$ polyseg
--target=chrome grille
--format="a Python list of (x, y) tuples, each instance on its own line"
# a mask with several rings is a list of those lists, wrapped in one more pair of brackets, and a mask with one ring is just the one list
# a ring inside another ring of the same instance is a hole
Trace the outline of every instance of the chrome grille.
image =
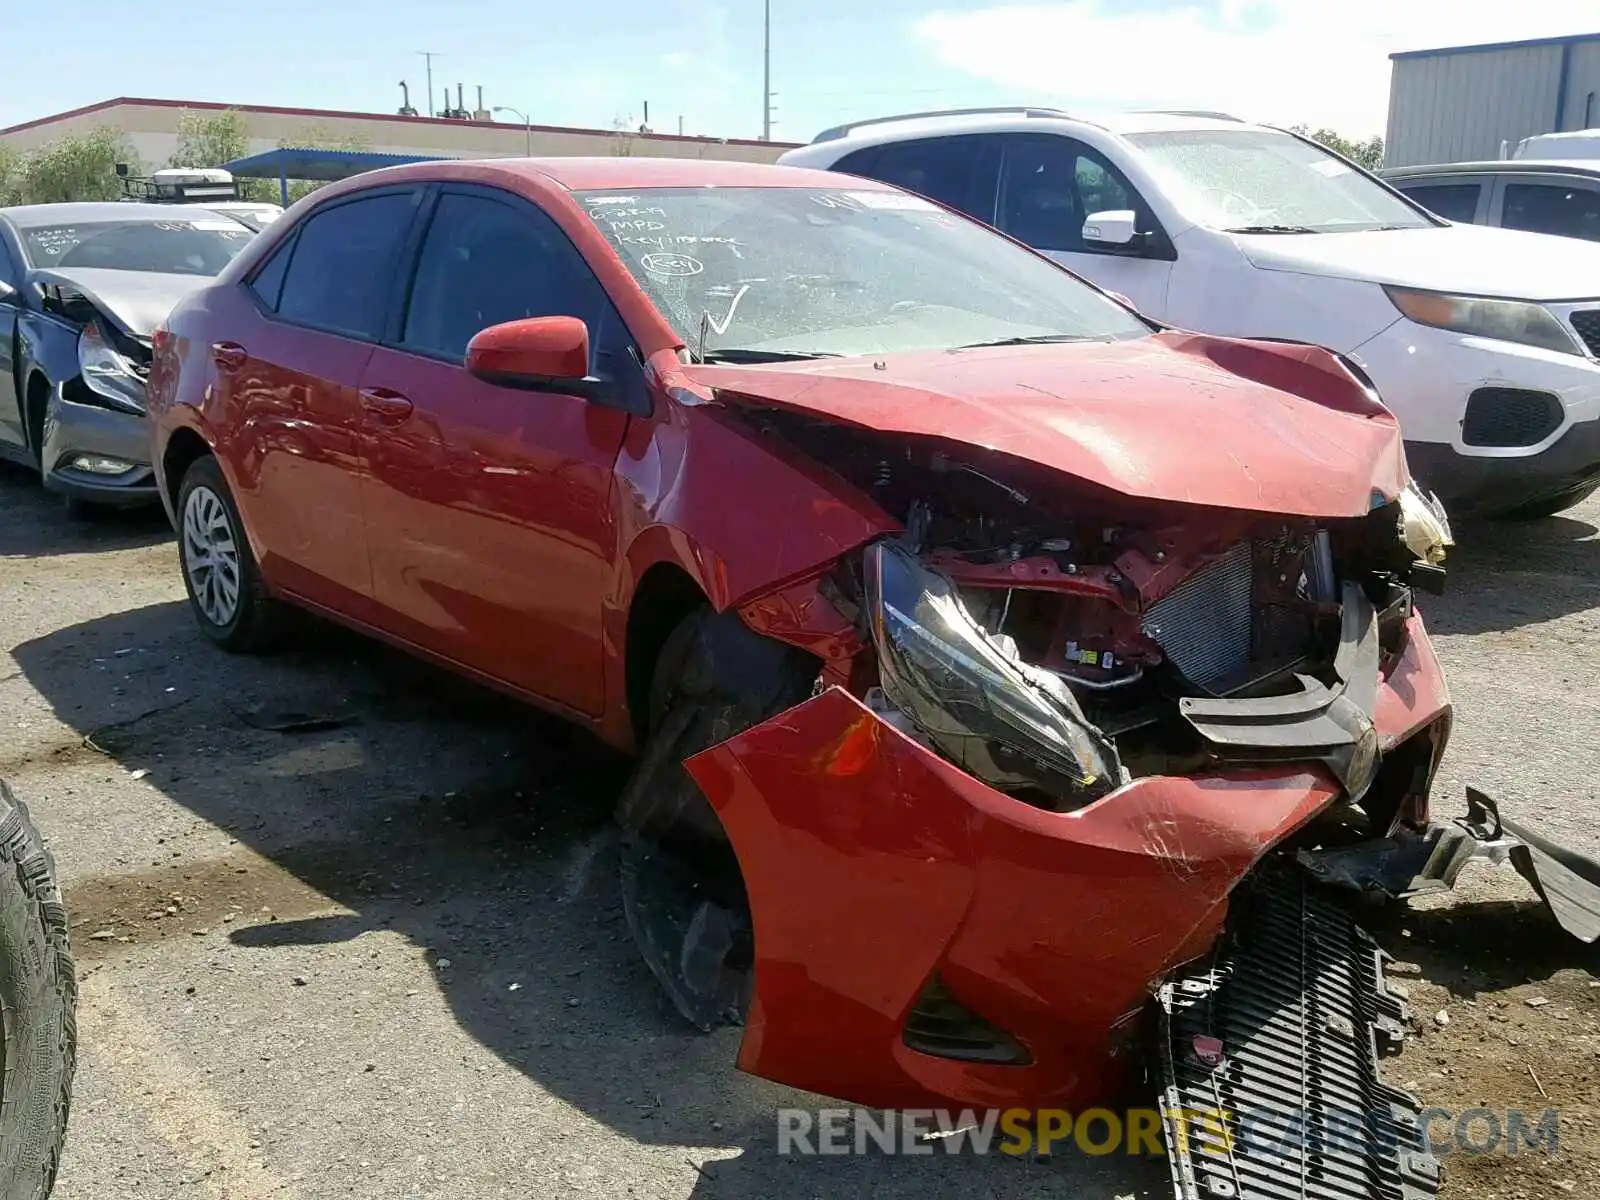
[(1207, 688), (1245, 672), (1252, 658), (1252, 612), (1253, 547), (1250, 541), (1242, 541), (1223, 555), (1190, 576), (1148, 610), (1142, 622), (1143, 631), (1191, 682)]

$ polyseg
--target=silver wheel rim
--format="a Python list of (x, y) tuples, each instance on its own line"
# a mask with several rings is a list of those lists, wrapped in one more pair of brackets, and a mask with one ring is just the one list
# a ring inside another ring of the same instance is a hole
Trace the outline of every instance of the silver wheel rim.
[(238, 609), (241, 574), (237, 542), (227, 509), (219, 495), (207, 486), (193, 487), (185, 501), (181, 544), (184, 566), (195, 603), (207, 620), (217, 627), (227, 626), (234, 618)]

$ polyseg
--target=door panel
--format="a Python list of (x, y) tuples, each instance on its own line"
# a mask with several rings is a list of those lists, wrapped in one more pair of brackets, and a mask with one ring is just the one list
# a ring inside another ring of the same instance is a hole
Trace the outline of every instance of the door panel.
[[(21, 296), (19, 292), (10, 303), (0, 299), (0, 443), (13, 453), (25, 447), (22, 397), (19, 393), (20, 381), (16, 378), (17, 349)], [(14, 264), (14, 258), (7, 245), (4, 234), (0, 231), (0, 281), (16, 288), (21, 288), (21, 277)]]
[(357, 389), (390, 310), (400, 251), (413, 222), (419, 194), (414, 188), (358, 194), (310, 214), (235, 296), (240, 318), (224, 324), (237, 338), (210, 348), (220, 398), (235, 410), (227, 425), (248, 435), (218, 448), (226, 456), (267, 577), (273, 584), (359, 620), (372, 620), (372, 586), (362, 510), (363, 413)]
[(1007, 136), (999, 189), (998, 224), (1003, 231), (1043, 252), (1103, 288), (1126, 295), (1140, 310), (1158, 318), (1164, 315), (1172, 264), (1170, 255), (1158, 257), (1136, 251), (1121, 252), (1090, 249), (1081, 237), (1084, 220), (1094, 212), (1128, 209), (1137, 213), (1138, 229), (1154, 243), (1165, 244), (1165, 237), (1144, 201), (1122, 175), (1095, 151), (1072, 139), (1059, 136)]
[(624, 330), (591, 270), (551, 220), (530, 203), (485, 189), (444, 188), (421, 245), (399, 347), (376, 350), (360, 384), (369, 395), (364, 438), (370, 469), (365, 500), (374, 592), (384, 627), (421, 646), (583, 713), (599, 713), (603, 703), (601, 612), (617, 555), (611, 505), (613, 468), (629, 418), (623, 412), (573, 396), (511, 389), (470, 377), (461, 364), (466, 344), (483, 327), (529, 316), (568, 315), (584, 319), (591, 333), (591, 372), (614, 375), (631, 367)]
[(611, 473), (627, 422), (626, 414), (569, 396), (512, 390), (474, 379), (459, 366), (390, 349), (377, 349), (365, 373), (362, 387), (404, 396), (412, 403), (411, 415), (397, 419), (372, 409), (366, 413), (368, 542), (380, 622), (402, 638), (588, 714), (602, 707), (600, 604), (610, 585), (616, 543), (610, 508)]

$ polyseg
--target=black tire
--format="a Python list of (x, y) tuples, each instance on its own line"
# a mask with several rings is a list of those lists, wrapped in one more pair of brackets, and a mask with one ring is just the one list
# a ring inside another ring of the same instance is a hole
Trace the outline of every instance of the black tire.
[[(286, 623), (285, 609), (266, 590), (230, 489), (215, 458), (207, 454), (190, 464), (181, 482), (176, 505), (179, 563), (193, 615), (203, 635), (223, 648), (235, 653), (265, 653), (280, 644)], [(197, 591), (195, 566), (212, 551), (189, 527), (191, 504), (205, 517), (196, 524), (227, 537), (234, 551), (231, 566), (219, 559)], [(231, 606), (226, 604), (226, 582), (230, 577), (235, 598)]]
[(1493, 515), (1496, 520), (1531, 520), (1549, 517), (1578, 505), (1600, 489), (1600, 478), (1553, 495), (1537, 499)]
[(711, 805), (682, 765), (684, 760), (807, 698), (821, 665), (813, 655), (754, 633), (735, 613), (716, 614), (705, 607), (686, 617), (666, 640), (651, 681), (646, 744), (615, 811), (622, 830), (621, 869), (625, 915), (646, 962), (684, 1018), (702, 1030), (743, 1020), (754, 948), (743, 884), (736, 856)]
[(76, 972), (69, 945), (67, 918), (52, 860), (23, 806), (0, 780), (0, 1009), (5, 1013), (0, 1028), (0, 1200), (45, 1200), (53, 1188), (67, 1127), (76, 1058)]

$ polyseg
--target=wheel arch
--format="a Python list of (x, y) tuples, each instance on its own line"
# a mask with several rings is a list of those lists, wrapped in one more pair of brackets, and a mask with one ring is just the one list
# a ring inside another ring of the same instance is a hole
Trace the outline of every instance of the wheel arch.
[(655, 562), (644, 571), (628, 605), (623, 652), (624, 694), (635, 745), (643, 745), (647, 732), (648, 698), (661, 652), (674, 629), (697, 608), (711, 605), (711, 600), (696, 579), (678, 562), (668, 559)]

